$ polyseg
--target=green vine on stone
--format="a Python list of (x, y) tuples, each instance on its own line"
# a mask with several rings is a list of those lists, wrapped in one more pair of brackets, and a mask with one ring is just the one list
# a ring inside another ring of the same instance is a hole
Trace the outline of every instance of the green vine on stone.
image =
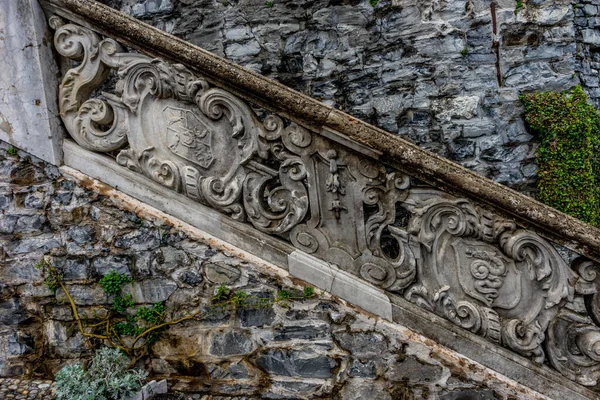
[(168, 327), (190, 320), (201, 321), (228, 310), (265, 308), (277, 304), (287, 307), (291, 301), (315, 297), (313, 288), (305, 287), (301, 295), (294, 295), (291, 291), (281, 290), (267, 298), (250, 294), (242, 290), (232, 291), (223, 284), (216, 287), (210, 306), (168, 321), (166, 302), (158, 302), (148, 306), (139, 306), (134, 309), (135, 303), (132, 294), (124, 292), (125, 286), (134, 282), (131, 277), (112, 270), (102, 277), (98, 283), (106, 294), (112, 297), (112, 304), (109, 312), (103, 317), (94, 316), (91, 323), (85, 323), (81, 318), (76, 304), (63, 280), (63, 273), (45, 258), (35, 266), (42, 271), (45, 285), (55, 294), (60, 288), (67, 298), (80, 333), (86, 338), (99, 340), (103, 343), (123, 351), (131, 360), (129, 368), (133, 367), (140, 359), (146, 355), (150, 347)]
[(536, 161), (538, 165), (538, 199), (548, 205), (591, 224), (600, 226), (600, 117), (597, 110), (589, 103), (586, 95), (580, 85), (571, 90), (563, 92), (543, 92), (527, 94), (520, 97), (525, 107), (525, 119), (534, 133), (539, 136), (540, 143), (537, 153)]

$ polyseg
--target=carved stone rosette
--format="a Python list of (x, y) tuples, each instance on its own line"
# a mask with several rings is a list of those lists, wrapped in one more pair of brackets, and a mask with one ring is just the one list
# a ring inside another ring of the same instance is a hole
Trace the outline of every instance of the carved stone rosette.
[[(595, 385), (600, 372), (598, 283), (593, 264), (582, 262), (570, 269), (549, 241), (465, 199), (460, 199), (420, 183), (372, 158), (358, 143), (349, 147), (334, 140), (337, 134), (320, 135), (272, 114), (261, 120), (244, 101), (221, 89), (215, 88), (183, 66), (125, 51), (115, 40), (100, 38), (94, 31), (52, 17), (57, 52), (80, 63), (66, 73), (59, 90), (60, 112), (67, 130), (80, 147), (97, 152), (116, 152), (117, 163), (189, 198), (267, 233), (292, 243), (294, 247), (341, 268), (389, 292), (396, 293), (459, 326), (540, 363), (546, 360), (564, 375), (584, 385)], [(114, 90), (95, 99), (89, 96), (108, 79), (112, 70), (118, 79)], [(566, 309), (565, 304), (573, 304), (575, 291), (586, 299), (587, 312), (582, 315)]]

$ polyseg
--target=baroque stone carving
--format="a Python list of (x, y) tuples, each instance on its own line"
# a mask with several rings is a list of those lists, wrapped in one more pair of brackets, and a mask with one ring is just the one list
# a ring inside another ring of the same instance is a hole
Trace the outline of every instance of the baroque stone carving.
[[(570, 269), (548, 241), (465, 199), (460, 199), (427, 186), (361, 152), (361, 146), (336, 139), (336, 132), (321, 135), (272, 114), (260, 119), (250, 106), (227, 91), (212, 86), (182, 65), (127, 52), (113, 39), (101, 39), (95, 32), (52, 17), (57, 52), (80, 63), (66, 73), (59, 91), (60, 112), (67, 130), (79, 145), (92, 151), (116, 154), (117, 163), (193, 200), (293, 244), (298, 249), (341, 268), (389, 292), (396, 293), (459, 326), (540, 363), (547, 359), (562, 374), (582, 384), (593, 385), (597, 380), (598, 347), (600, 307), (596, 298), (599, 285), (591, 264), (582, 263)], [(574, 300), (574, 290), (586, 299), (589, 316), (565, 311), (565, 304)], [(95, 99), (89, 96), (108, 79), (112, 70), (117, 79), (115, 89)], [(565, 331), (574, 332), (575, 342), (565, 339)]]
[(420, 246), (419, 281), (405, 293), (408, 299), (446, 318), (464, 328), (510, 348), (541, 363), (545, 359), (542, 344), (548, 323), (565, 301), (573, 298), (571, 282), (573, 275), (555, 249), (546, 241), (533, 233), (517, 228), (514, 224), (476, 206), (465, 200), (430, 199), (431, 189), (424, 193), (413, 193), (415, 205), (411, 211), (418, 216), (411, 221), (410, 232), (415, 235)]
[(596, 386), (600, 377), (600, 328), (592, 323), (589, 318), (564, 308), (551, 322), (549, 327), (547, 348), (548, 356), (551, 365), (568, 378), (586, 386)]
[(550, 322), (546, 347), (551, 365), (567, 377), (585, 386), (597, 386), (600, 378), (600, 320), (599, 316), (600, 304), (600, 298), (598, 294), (600, 287), (600, 265), (583, 257), (579, 257), (574, 260), (571, 266), (578, 276), (575, 286), (575, 292), (583, 297), (583, 309), (579, 310), (575, 307), (561, 310), (557, 316)]

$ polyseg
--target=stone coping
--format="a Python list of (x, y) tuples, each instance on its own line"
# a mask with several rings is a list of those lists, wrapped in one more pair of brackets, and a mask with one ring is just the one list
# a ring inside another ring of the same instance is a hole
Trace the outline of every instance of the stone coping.
[(600, 230), (554, 209), (516, 191), (495, 182), (448, 160), (422, 149), (411, 143), (313, 99), (274, 81), (233, 63), (93, 0), (39, 0), (48, 13), (55, 13), (99, 32), (144, 53), (184, 64), (207, 79), (211, 83), (302, 125), (325, 135), (333, 132), (374, 150), (380, 160), (428, 183), (451, 193), (469, 197), (496, 211), (501, 210), (506, 216), (514, 219), (521, 225), (573, 250), (600, 261)]

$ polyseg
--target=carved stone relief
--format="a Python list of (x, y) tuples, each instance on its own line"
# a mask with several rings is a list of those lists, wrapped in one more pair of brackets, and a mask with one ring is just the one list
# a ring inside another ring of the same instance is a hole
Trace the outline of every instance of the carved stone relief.
[[(118, 152), (115, 162), (193, 200), (293, 244), (298, 249), (333, 264), (389, 292), (394, 292), (463, 328), (539, 363), (546, 361), (564, 375), (584, 385), (595, 385), (600, 372), (600, 306), (596, 297), (600, 284), (594, 264), (581, 261), (570, 269), (550, 242), (465, 199), (460, 199), (420, 183), (357, 151), (272, 114), (261, 120), (244, 101), (194, 75), (185, 66), (127, 52), (113, 39), (101, 39), (94, 31), (52, 18), (57, 52), (80, 63), (66, 73), (59, 91), (60, 112), (68, 131), (79, 145), (94, 152)], [(107, 78), (112, 69), (119, 78), (113, 93), (103, 93), (103, 99), (89, 97)], [(578, 296), (584, 296), (588, 311), (582, 316), (571, 309)]]

